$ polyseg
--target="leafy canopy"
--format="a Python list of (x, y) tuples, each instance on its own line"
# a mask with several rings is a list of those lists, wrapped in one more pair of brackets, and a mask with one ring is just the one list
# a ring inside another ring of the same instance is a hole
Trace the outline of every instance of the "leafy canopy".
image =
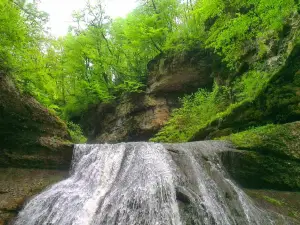
[[(147, 63), (159, 54), (173, 54), (195, 48), (208, 48), (221, 55), (224, 61), (233, 72), (239, 69), (247, 57), (248, 52), (253, 52), (257, 60), (262, 59), (272, 51), (272, 47), (292, 28), (285, 27), (286, 23), (298, 17), (299, 3), (293, 0), (161, 0), (138, 0), (138, 6), (125, 18), (119, 18), (112, 20), (105, 12), (104, 2), (100, 0), (93, 2), (87, 1), (85, 8), (73, 14), (74, 25), (70, 27), (69, 32), (66, 36), (59, 38), (51, 37), (46, 27), (49, 15), (38, 10), (36, 3), (28, 4), (21, 0), (0, 0), (0, 75), (9, 74), (13, 76), (18, 86), (24, 93), (32, 95), (50, 110), (54, 111), (65, 119), (76, 118), (91, 105), (109, 101), (129, 92), (140, 92), (144, 90), (147, 78)], [(187, 140), (195, 130), (225, 110), (232, 102), (232, 92), (236, 93), (234, 97), (237, 102), (250, 98), (258, 92), (271, 77), (266, 72), (253, 67), (247, 75), (236, 79), (231, 90), (226, 87), (215, 85), (213, 92), (201, 90), (194, 95), (183, 99), (183, 107), (179, 110), (174, 111), (172, 118), (159, 135), (163, 140)], [(190, 123), (191, 130), (187, 130), (183, 127)], [(175, 130), (174, 134), (168, 135)]]

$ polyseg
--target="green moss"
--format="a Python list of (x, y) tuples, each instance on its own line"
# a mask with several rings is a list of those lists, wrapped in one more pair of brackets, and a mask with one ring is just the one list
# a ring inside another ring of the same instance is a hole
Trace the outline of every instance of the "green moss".
[(241, 185), (246, 188), (268, 188), (278, 190), (287, 190), (300, 191), (300, 163), (297, 161), (289, 159), (281, 158), (275, 156), (262, 154), (258, 152), (243, 150), (245, 151), (236, 151), (232, 156), (228, 157), (223, 157), (223, 163), (230, 175), (235, 180)]
[(282, 156), (293, 159), (300, 159), (300, 122), (295, 122), (282, 125), (278, 125), (270, 124), (265, 126), (253, 128), (243, 132), (238, 133), (225, 137), (221, 138), (221, 140), (228, 140), (232, 142), (237, 148), (258, 151), (275, 155)]
[(274, 205), (279, 206), (283, 205), (284, 203), (280, 201), (273, 198), (267, 196), (263, 196), (264, 199), (270, 203)]
[(245, 131), (220, 138), (222, 140), (231, 141), (236, 147), (238, 149), (243, 150), (236, 154), (236, 158), (232, 159), (237, 163), (231, 164), (226, 164), (231, 175), (243, 185), (246, 187), (257, 188), (273, 188), (283, 190), (300, 190), (300, 122), (296, 122), (279, 125), (270, 124), (265, 126), (253, 128)]

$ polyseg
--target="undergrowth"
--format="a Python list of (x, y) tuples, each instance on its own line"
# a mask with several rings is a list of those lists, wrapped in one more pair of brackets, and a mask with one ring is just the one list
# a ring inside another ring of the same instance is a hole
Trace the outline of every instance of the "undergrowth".
[(88, 140), (87, 139), (83, 134), (83, 132), (80, 126), (72, 122), (67, 122), (67, 124), (68, 130), (71, 136), (73, 143), (77, 144), (78, 143), (84, 143)]
[(158, 142), (184, 142), (188, 141), (201, 129), (207, 126), (215, 120), (221, 120), (232, 112), (236, 108), (247, 102), (252, 102), (266, 86), (274, 73), (268, 73), (261, 71), (253, 71), (248, 72), (241, 77), (237, 77), (231, 86), (219, 86), (215, 84), (212, 91), (210, 92), (204, 89), (200, 89), (192, 95), (186, 96), (182, 99), (182, 107), (173, 111), (171, 117), (167, 123), (151, 141)]

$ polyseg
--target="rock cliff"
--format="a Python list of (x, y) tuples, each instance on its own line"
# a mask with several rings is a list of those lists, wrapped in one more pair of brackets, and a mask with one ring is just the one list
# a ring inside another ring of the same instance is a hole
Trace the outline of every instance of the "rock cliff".
[(48, 186), (62, 179), (66, 174), (65, 170), (69, 169), (72, 156), (72, 146), (66, 126), (61, 120), (41, 105), (33, 98), (20, 93), (16, 88), (10, 78), (0, 74), (0, 225), (7, 224), (7, 221), (15, 216), (26, 200)]
[(16, 89), (12, 81), (8, 77), (2, 76), (0, 78), (0, 141), (0, 167), (12, 167), (54, 169), (60, 168), (63, 169), (68, 169), (72, 153), (72, 147), (66, 125), (57, 117), (41, 105), (33, 98), (29, 96), (23, 95)]
[(81, 125), (90, 142), (104, 143), (105, 142), (114, 143), (122, 141), (142, 141), (149, 140), (167, 121), (172, 110), (180, 106), (179, 98), (187, 94), (192, 93), (199, 88), (212, 88), (214, 72), (221, 69), (219, 58), (208, 52), (201, 50), (194, 50), (194, 51), (182, 53), (181, 55), (171, 56), (159, 55), (148, 64), (148, 79), (147, 86), (143, 93), (134, 93), (122, 96), (121, 98), (108, 104), (102, 104), (91, 106), (87, 112), (83, 113), (82, 118), (75, 118)]
[(300, 45), (296, 45), (285, 63), (281, 68), (272, 78), (267, 85), (258, 95), (254, 100), (242, 102), (220, 118), (216, 119), (198, 131), (191, 140), (191, 141), (216, 138), (247, 129), (252, 126), (259, 126), (271, 123), (280, 124), (300, 120)]

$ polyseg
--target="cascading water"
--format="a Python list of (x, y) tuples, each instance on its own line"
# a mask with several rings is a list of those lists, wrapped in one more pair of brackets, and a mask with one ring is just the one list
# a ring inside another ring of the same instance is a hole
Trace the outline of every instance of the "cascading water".
[(239, 188), (229, 179), (220, 162), (218, 152), (226, 151), (231, 147), (222, 142), (213, 141), (211, 142), (198, 142), (182, 144), (126, 143), (112, 145), (106, 144), (100, 145), (77, 145), (74, 149), (72, 167), (69, 178), (54, 185), (28, 202), (15, 221), (15, 225), (236, 225), (254, 225), (285, 224), (284, 219), (279, 216), (272, 215), (257, 208)]

